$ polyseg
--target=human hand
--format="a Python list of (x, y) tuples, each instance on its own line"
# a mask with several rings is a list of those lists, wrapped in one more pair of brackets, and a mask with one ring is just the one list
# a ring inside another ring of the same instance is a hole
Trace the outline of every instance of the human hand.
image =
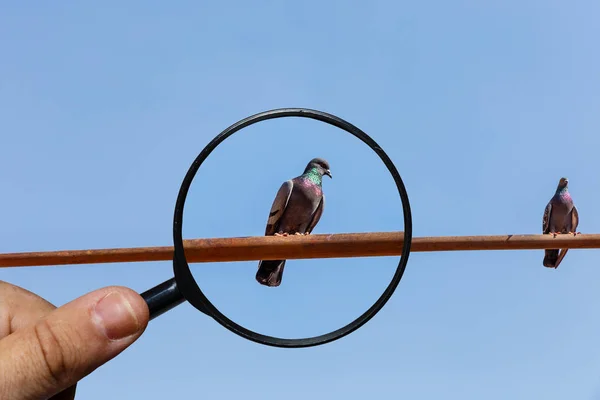
[(107, 287), (87, 294), (61, 307), (57, 308), (42, 298), (22, 288), (0, 281), (0, 400), (25, 400), (42, 399), (65, 400), (74, 399), (76, 383), (100, 366), (115, 357), (140, 337), (148, 324), (149, 316), (148, 307), (140, 295), (129, 289), (121, 287)]

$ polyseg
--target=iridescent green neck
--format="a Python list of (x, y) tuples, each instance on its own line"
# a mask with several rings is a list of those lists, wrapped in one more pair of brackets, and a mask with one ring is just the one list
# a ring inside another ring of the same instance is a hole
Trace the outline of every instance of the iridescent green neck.
[(568, 188), (569, 187), (565, 186), (561, 188), (559, 187), (557, 188), (556, 193), (557, 194), (561, 194), (561, 195), (567, 192), (568, 192)]
[(307, 178), (310, 181), (315, 184), (320, 185), (322, 184), (322, 175), (318, 172), (317, 168), (311, 168), (302, 175)]

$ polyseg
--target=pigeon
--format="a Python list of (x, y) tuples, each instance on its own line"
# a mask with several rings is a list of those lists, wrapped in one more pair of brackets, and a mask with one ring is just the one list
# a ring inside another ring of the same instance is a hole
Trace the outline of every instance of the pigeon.
[[(325, 199), (322, 188), (322, 179), (325, 174), (332, 178), (328, 161), (321, 158), (314, 158), (307, 165), (302, 175), (286, 181), (282, 184), (277, 193), (270, 210), (265, 232), (265, 236), (271, 236), (306, 235), (310, 234), (320, 220), (324, 209)], [(259, 261), (256, 279), (260, 284), (270, 287), (276, 287), (280, 285), (286, 260), (263, 260)]]
[[(548, 203), (544, 211), (543, 218), (543, 234), (550, 234), (554, 235), (566, 233), (576, 235), (581, 232), (576, 232), (579, 221), (578, 211), (568, 190), (568, 178), (562, 177), (559, 182), (555, 194)], [(559, 257), (559, 249), (546, 249), (543, 264), (544, 267), (556, 269), (566, 254), (569, 249), (563, 249)]]

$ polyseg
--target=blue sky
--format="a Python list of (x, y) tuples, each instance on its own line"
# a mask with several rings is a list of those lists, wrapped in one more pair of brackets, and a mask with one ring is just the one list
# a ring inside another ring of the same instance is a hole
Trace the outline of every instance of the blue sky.
[[(172, 210), (181, 181), (197, 153), (221, 130), (252, 113), (280, 107), (310, 107), (333, 113), (363, 128), (386, 150), (403, 176), (413, 208), (414, 236), (540, 233), (542, 212), (560, 177), (568, 175), (584, 233), (599, 232), (600, 216), (593, 213), (600, 199), (598, 170), (600, 62), (597, 49), (599, 4), (591, 1), (421, 2), (372, 1), (209, 3), (108, 2), (93, 5), (70, 1), (59, 3), (0, 2), (0, 178), (0, 252), (164, 245), (172, 244)], [(349, 398), (398, 395), (413, 399), (600, 399), (599, 300), (597, 286), (600, 277), (595, 250), (571, 250), (557, 271), (543, 268), (543, 251), (413, 253), (400, 286), (386, 307), (360, 331), (329, 345), (297, 351), (264, 347), (241, 339), (185, 304), (151, 322), (141, 340), (79, 384), (79, 396), (84, 399), (185, 397), (269, 399)], [(227, 140), (202, 168), (188, 198), (184, 228), (186, 238), (261, 235), (271, 201), (282, 181), (299, 174), (310, 157), (328, 158), (334, 178), (323, 183), (328, 205), (315, 233), (403, 230), (399, 197), (381, 161), (356, 139), (319, 122), (290, 119), (258, 124)], [(266, 334), (313, 335), (351, 320), (379, 295), (396, 265), (397, 257), (380, 258), (289, 261), (281, 288), (271, 291), (253, 282), (256, 262), (194, 265), (193, 270), (216, 305), (235, 318)], [(96, 288), (117, 283), (142, 292), (173, 275), (170, 262), (3, 269), (0, 279), (25, 287), (59, 305)]]

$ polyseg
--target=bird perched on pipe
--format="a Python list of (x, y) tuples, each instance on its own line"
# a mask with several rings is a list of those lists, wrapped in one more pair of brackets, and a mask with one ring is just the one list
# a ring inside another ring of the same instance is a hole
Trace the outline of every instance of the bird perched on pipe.
[[(559, 234), (571, 234), (575, 235), (581, 232), (576, 232), (579, 221), (578, 211), (568, 190), (568, 178), (562, 177), (559, 182), (555, 193), (548, 203), (544, 211), (543, 218), (543, 234), (551, 234), (555, 237)], [(559, 249), (546, 249), (543, 261), (543, 266), (556, 269), (566, 254), (569, 249), (563, 249), (559, 255)]]
[[(302, 175), (286, 181), (282, 184), (277, 193), (270, 210), (265, 232), (265, 236), (276, 235), (274, 236), (305, 235), (310, 234), (321, 218), (325, 203), (325, 198), (322, 188), (322, 179), (325, 174), (332, 178), (328, 161), (322, 158), (314, 158), (307, 165)], [(276, 287), (280, 285), (286, 260), (263, 260), (259, 261), (256, 279), (260, 284), (270, 287)]]

